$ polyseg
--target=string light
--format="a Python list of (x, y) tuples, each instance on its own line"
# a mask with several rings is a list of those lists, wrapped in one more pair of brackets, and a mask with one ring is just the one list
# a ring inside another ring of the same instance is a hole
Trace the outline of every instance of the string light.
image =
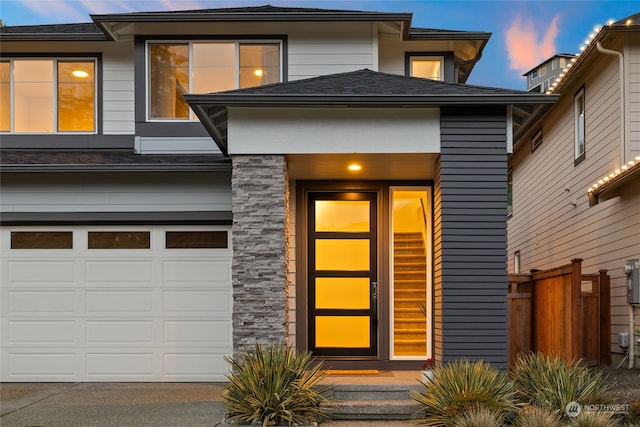
[(616, 179), (624, 175), (628, 175), (631, 171), (640, 170), (640, 156), (636, 156), (633, 160), (629, 160), (626, 164), (621, 165), (620, 168), (617, 168), (612, 172), (607, 175), (605, 175), (600, 179), (589, 187), (588, 192), (589, 194), (596, 190), (603, 185)]

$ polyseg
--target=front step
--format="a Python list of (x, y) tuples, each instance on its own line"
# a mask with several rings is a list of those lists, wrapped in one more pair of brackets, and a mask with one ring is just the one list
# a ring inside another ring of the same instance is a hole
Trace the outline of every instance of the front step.
[(328, 409), (331, 419), (338, 420), (406, 420), (420, 417), (420, 407), (418, 403), (411, 399), (410, 390), (421, 391), (421, 385), (373, 384), (341, 384), (334, 387), (332, 401), (322, 405)]

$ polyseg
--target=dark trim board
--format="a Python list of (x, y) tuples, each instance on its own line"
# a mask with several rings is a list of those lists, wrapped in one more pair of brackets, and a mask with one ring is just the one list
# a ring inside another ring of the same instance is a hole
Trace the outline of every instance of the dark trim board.
[(201, 211), (179, 212), (174, 212), (6, 212), (0, 213), (0, 226), (39, 226), (92, 225), (223, 225), (232, 225), (232, 213), (228, 211)]
[(134, 135), (109, 135), (87, 134), (64, 134), (55, 133), (51, 134), (0, 134), (0, 148), (4, 150), (25, 150), (29, 149), (46, 150), (76, 149), (87, 150), (112, 149), (129, 149), (133, 152), (135, 141)]

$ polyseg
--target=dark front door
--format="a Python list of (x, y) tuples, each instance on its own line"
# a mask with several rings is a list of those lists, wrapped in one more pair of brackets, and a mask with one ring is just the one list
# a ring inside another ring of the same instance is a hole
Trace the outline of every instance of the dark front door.
[(308, 200), (308, 254), (309, 348), (315, 356), (328, 356), (362, 357), (377, 356), (377, 192), (310, 192)]

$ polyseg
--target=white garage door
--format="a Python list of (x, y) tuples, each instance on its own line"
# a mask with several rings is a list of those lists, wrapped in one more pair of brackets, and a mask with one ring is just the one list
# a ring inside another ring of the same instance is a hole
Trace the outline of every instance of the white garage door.
[(228, 227), (83, 226), (79, 227), (4, 227), (1, 236), (1, 381), (223, 381), (229, 368), (223, 358), (232, 352), (231, 308), (232, 304), (230, 231)]

